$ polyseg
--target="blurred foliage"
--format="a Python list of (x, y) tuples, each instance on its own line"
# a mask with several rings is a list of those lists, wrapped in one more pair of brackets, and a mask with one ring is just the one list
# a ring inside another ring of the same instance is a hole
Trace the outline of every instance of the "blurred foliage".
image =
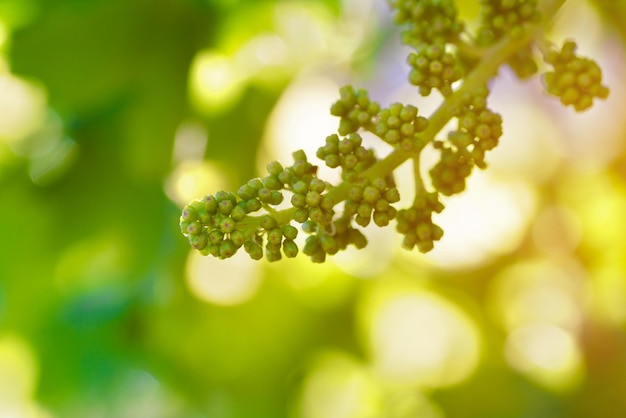
[[(575, 152), (576, 144), (561, 142), (558, 168), (529, 186), (537, 202), (519, 240), (481, 258), (480, 263), (455, 266), (397, 251), (394, 240), (387, 258), (372, 252), (355, 269), (340, 261), (316, 267), (301, 259), (249, 267), (192, 260), (178, 228), (179, 206), (189, 194), (185, 163), (197, 164), (212, 194), (218, 181), (230, 187), (256, 175), (257, 157), (276, 153), (264, 139), (270, 114), (293, 80), (314, 72), (340, 83), (353, 78), (381, 91), (400, 85), (405, 69), (393, 53), (398, 38), (383, 1), (131, 0), (1, 0), (0, 11), (0, 234), (0, 417), (208, 417), (212, 418), (345, 417), (621, 417), (626, 409), (626, 262), (626, 210), (625, 127), (609, 110), (623, 107), (619, 98), (599, 110), (614, 118), (612, 154), (605, 159)], [(605, 54), (624, 57), (624, 40), (608, 29), (600, 37)], [(565, 111), (531, 95), (520, 104), (561, 115)], [(605, 13), (616, 29), (625, 27), (624, 15)], [(606, 60), (610, 72), (623, 71), (623, 63)], [(475, 13), (474, 2), (460, 2), (464, 14)], [(191, 127), (191, 140), (185, 144), (184, 127)], [(596, 124), (597, 112), (586, 123)]]

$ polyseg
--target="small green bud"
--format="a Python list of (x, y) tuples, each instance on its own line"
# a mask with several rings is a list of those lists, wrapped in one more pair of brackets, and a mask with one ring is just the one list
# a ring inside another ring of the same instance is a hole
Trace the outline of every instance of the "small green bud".
[(244, 250), (249, 254), (252, 259), (256, 260), (260, 260), (263, 256), (263, 252), (262, 247), (258, 244), (252, 241), (246, 241), (244, 244)]
[(281, 227), (282, 233), (286, 239), (290, 240), (294, 240), (297, 236), (298, 232), (297, 228), (296, 228), (291, 225), (284, 225)]
[(198, 234), (196, 235), (192, 235), (189, 237), (189, 241), (192, 247), (197, 250), (203, 250), (208, 244), (208, 239), (207, 235), (203, 234)]
[(220, 257), (226, 258), (230, 258), (231, 257), (236, 253), (237, 249), (233, 242), (229, 239), (225, 239), (220, 245)]
[(289, 239), (287, 239), (283, 241), (283, 251), (286, 257), (289, 258), (293, 258), (297, 256), (298, 252), (298, 248), (296, 244), (293, 240)]
[(299, 223), (303, 223), (307, 221), (309, 217), (309, 210), (306, 208), (300, 208), (295, 211), (294, 216), (294, 221), (298, 222)]
[(242, 231), (238, 230), (235, 230), (230, 233), (230, 238), (233, 243), (237, 248), (241, 247), (244, 243), (245, 239), (245, 235)]
[(220, 225), (220, 230), (225, 233), (229, 233), (233, 231), (235, 228), (235, 222), (232, 218), (228, 217), (225, 217), (221, 220)]
[(274, 176), (278, 176), (283, 170), (283, 166), (277, 161), (273, 161), (269, 163), (268, 163), (266, 167), (267, 170), (270, 175)]
[(306, 238), (303, 250), (303, 253), (310, 256), (314, 254), (320, 250), (321, 248), (320, 244), (319, 239), (317, 236), (313, 235)]
[(274, 228), (268, 232), (267, 237), (268, 243), (274, 244), (275, 245), (279, 245), (282, 241), (282, 236), (283, 238), (282, 232), (280, 228)]
[(186, 231), (187, 234), (192, 235), (198, 234), (201, 233), (202, 229), (202, 224), (198, 221), (197, 220), (188, 224)]
[(230, 215), (233, 220), (235, 221), (239, 221), (243, 219), (247, 214), (246, 207), (246, 203), (244, 202), (239, 202), (235, 208), (234, 207)]
[(277, 223), (276, 219), (269, 215), (263, 215), (260, 219), (260, 226), (267, 231), (269, 231), (277, 227)]
[(245, 209), (247, 213), (250, 213), (258, 211), (262, 206), (261, 202), (257, 199), (250, 199), (245, 201)]
[(209, 233), (208, 238), (209, 242), (212, 244), (220, 244), (222, 241), (224, 237), (224, 233), (219, 230), (214, 230)]
[(225, 200), (223, 200), (219, 201), (218, 206), (219, 212), (224, 215), (229, 215), (233, 209), (235, 205), (233, 201), (229, 199)]

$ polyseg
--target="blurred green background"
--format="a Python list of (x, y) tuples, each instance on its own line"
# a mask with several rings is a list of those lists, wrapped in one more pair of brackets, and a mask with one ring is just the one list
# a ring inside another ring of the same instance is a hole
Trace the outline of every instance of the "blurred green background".
[[(302, 257), (273, 264), (251, 262), (245, 257), (221, 262), (192, 253), (177, 226), (180, 209), (188, 201), (223, 188), (233, 190), (275, 158), (290, 164), (290, 153), (300, 147), (313, 152), (338, 125), (327, 113), (338, 87), (348, 82), (369, 88), (371, 97), (385, 105), (398, 100), (415, 104), (428, 116), (440, 98), (421, 99), (406, 82), (406, 56), (384, 0), (0, 0), (0, 401), (0, 417), (388, 418), (464, 418), (623, 417), (626, 412), (626, 143), (624, 65), (624, 2), (569, 0), (553, 32), (555, 39), (577, 38), (581, 53), (598, 59), (613, 94), (586, 114), (576, 115), (543, 94), (538, 79), (520, 84), (504, 68), (493, 88), (492, 107), (504, 115), (505, 138), (488, 159), (490, 169), (473, 177), (465, 194), (446, 202), (448, 207), (438, 220), (447, 233), (435, 251), (427, 256), (402, 251), (392, 228), (367, 228), (372, 244), (361, 253), (349, 252), (317, 266)], [(477, 1), (457, 2), (470, 28), (476, 27)], [(398, 182), (409, 202), (411, 187), (401, 169)]]

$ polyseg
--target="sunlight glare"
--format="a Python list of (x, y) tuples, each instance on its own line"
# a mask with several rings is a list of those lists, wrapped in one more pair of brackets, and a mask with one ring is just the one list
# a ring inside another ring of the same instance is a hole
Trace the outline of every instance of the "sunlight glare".
[(575, 388), (582, 378), (583, 372), (583, 366), (581, 350), (572, 334), (556, 326), (547, 324), (535, 324), (521, 327), (511, 332), (506, 341), (505, 352), (507, 360), (512, 367), (542, 386), (554, 391), (566, 391)]
[(235, 65), (230, 57), (219, 52), (210, 50), (205, 50), (199, 52), (195, 57), (190, 68), (190, 94), (192, 102), (199, 111), (210, 114), (223, 110), (233, 104), (240, 94), (243, 88), (244, 82)]
[(379, 416), (380, 410), (378, 389), (367, 370), (355, 360), (346, 354), (339, 352), (327, 352), (319, 355), (312, 367), (303, 385), (299, 405), (300, 412), (298, 416), (304, 418), (359, 418)]
[(203, 256), (195, 250), (191, 250), (187, 259), (186, 276), (187, 284), (193, 294), (201, 300), (210, 303), (229, 306), (242, 304), (254, 296), (261, 283), (261, 272), (258, 262), (254, 261), (242, 250), (238, 251), (233, 257), (223, 260), (210, 256)]
[(393, 384), (415, 385), (432, 388), (443, 387), (456, 384), (467, 378), (477, 367), (480, 356), (481, 344), (479, 332), (476, 326), (464, 312), (448, 300), (431, 292), (416, 290), (410, 291), (398, 289), (384, 296), (378, 295), (363, 307), (366, 337), (371, 350), (373, 365), (378, 374), (383, 380)]

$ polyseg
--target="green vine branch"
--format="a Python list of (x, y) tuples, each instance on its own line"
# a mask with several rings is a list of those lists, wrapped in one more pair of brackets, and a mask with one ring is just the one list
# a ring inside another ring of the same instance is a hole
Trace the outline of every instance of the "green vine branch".
[[(474, 36), (464, 32), (464, 24), (457, 19), (454, 0), (389, 0), (397, 24), (406, 26), (402, 41), (414, 48), (407, 61), (411, 68), (408, 81), (417, 87), (420, 95), (426, 96), (437, 90), (445, 99), (429, 118), (422, 117), (415, 106), (395, 103), (384, 109), (369, 99), (367, 91), (346, 86), (340, 90), (340, 99), (331, 106), (331, 114), (340, 118), (338, 132), (328, 136), (316, 154), (328, 167), (341, 169), (342, 181), (334, 185), (317, 178), (317, 167), (310, 162), (303, 151), (295, 151), (293, 164), (287, 168), (275, 161), (267, 165), (268, 176), (250, 180), (235, 193), (221, 191), (190, 203), (183, 210), (180, 221), (181, 231), (201, 254), (225, 258), (231, 257), (241, 246), (254, 259), (266, 258), (271, 261), (296, 256), (299, 250), (294, 240), (298, 232), (291, 222), (299, 223), (308, 236), (302, 251), (318, 263), (350, 245), (361, 248), (368, 243), (360, 228), (372, 223), (385, 228), (392, 220), (396, 220), (396, 230), (404, 236), (403, 247), (428, 252), (443, 235), (441, 228), (433, 223), (431, 215), (444, 209), (439, 196), (457, 194), (465, 189), (466, 180), (474, 168), (486, 169), (485, 153), (496, 147), (502, 132), (502, 117), (487, 107), (488, 82), (496, 76), (502, 65), (509, 65), (520, 78), (526, 78), (538, 72), (533, 47), (537, 47), (545, 62), (555, 69), (543, 75), (546, 90), (577, 111), (585, 110), (593, 104), (593, 98), (607, 98), (608, 90), (602, 83), (601, 70), (593, 60), (577, 56), (575, 43), (568, 40), (559, 51), (545, 39), (545, 30), (566, 0), (546, 0), (541, 3), (531, 0), (481, 0), (482, 25)], [(415, 196), (411, 207), (398, 209), (393, 206), (401, 199), (392, 174), (408, 159), (412, 159), (415, 182)], [(421, 175), (421, 152), (428, 145), (440, 153), (440, 159), (430, 170), (432, 190), (428, 190)], [(373, 150), (365, 147), (359, 132), (369, 132), (395, 148), (384, 158), (376, 157)], [(457, 128), (449, 132), (444, 140), (437, 137), (452, 119), (457, 119)], [(290, 197), (291, 207), (280, 210), (274, 209), (285, 199), (285, 191)], [(474, 43), (470, 44), (461, 38), (465, 35)], [(335, 210), (343, 202), (343, 213)]]

